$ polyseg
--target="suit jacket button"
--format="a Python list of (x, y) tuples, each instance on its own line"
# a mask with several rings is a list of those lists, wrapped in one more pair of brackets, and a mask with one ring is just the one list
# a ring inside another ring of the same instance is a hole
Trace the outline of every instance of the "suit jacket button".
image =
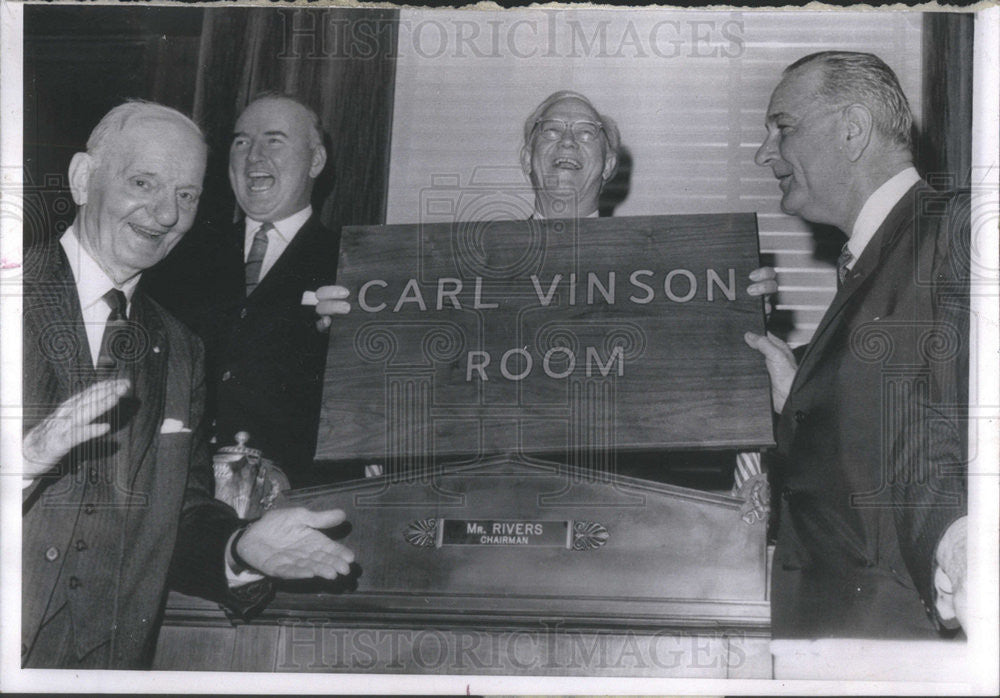
[(56, 561), (59, 557), (59, 550), (54, 546), (50, 546), (45, 552), (45, 557), (48, 561), (52, 562)]
[(75, 545), (76, 551), (83, 551), (88, 549), (88, 547), (84, 540), (81, 539), (76, 541)]
[(807, 418), (807, 414), (801, 410), (797, 410), (794, 415), (794, 418), (797, 424), (803, 424)]
[(81, 582), (76, 576), (70, 576), (68, 585), (70, 589), (75, 589), (81, 586)]
[(231, 371), (227, 370), (222, 374), (221, 379), (224, 383), (232, 378), (232, 374)]
[(92, 503), (86, 503), (84, 507), (84, 513), (87, 515), (92, 515), (95, 510), (95, 505)]

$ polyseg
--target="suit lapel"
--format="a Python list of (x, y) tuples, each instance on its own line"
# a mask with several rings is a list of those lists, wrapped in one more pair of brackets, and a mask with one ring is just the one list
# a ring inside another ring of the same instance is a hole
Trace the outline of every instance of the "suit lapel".
[(916, 190), (922, 186), (922, 181), (910, 189), (894, 207), (877, 231), (858, 260), (845, 283), (838, 291), (819, 324), (799, 365), (791, 390), (796, 391), (811, 375), (842, 322), (848, 302), (862, 294), (873, 276), (882, 265), (896, 242), (899, 231), (905, 227), (912, 218)]
[(162, 320), (159, 314), (148, 299), (140, 292), (133, 297), (133, 319), (146, 339), (144, 354), (134, 363), (133, 378), (134, 385), (133, 394), (140, 402), (132, 428), (129, 482), (133, 481), (145, 462), (151, 446), (158, 435), (158, 426), (162, 423), (166, 375), (168, 345)]
[(95, 375), (78, 295), (72, 272), (61, 245), (56, 242), (37, 250), (42, 266), (33, 283), (26, 284), (25, 315), (34, 320), (39, 347), (25, 347), (31, 358), (40, 358), (45, 370), (55, 377), (58, 385), (57, 394), (48, 396), (58, 404), (94, 381)]

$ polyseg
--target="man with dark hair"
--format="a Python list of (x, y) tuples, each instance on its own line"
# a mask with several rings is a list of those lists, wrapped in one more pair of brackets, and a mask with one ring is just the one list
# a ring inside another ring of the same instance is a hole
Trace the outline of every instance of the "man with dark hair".
[(22, 663), (27, 667), (116, 669), (143, 668), (151, 659), (169, 575), (173, 587), (219, 601), (241, 616), (263, 605), (271, 588), (263, 576), (294, 578), (347, 575), (354, 553), (315, 530), (335, 526), (345, 519), (341, 510), (313, 511), (298, 507), (271, 510), (252, 525), (238, 519), (233, 509), (215, 500), (203, 415), (205, 385), (202, 343), (138, 287), (143, 272), (164, 258), (192, 226), (201, 191), (207, 148), (198, 126), (175, 110), (148, 102), (129, 102), (109, 111), (69, 166), (69, 180), (78, 215), (61, 239), (26, 251), (23, 294), (24, 460), (22, 567)]
[(766, 117), (767, 136), (756, 154), (756, 164), (771, 168), (782, 192), (781, 210), (814, 222), (837, 226), (848, 238), (838, 262), (838, 291), (804, 352), (798, 357), (777, 337), (747, 334), (747, 343), (764, 354), (771, 377), (778, 447), (772, 470), (782, 490), (772, 585), (772, 630), (775, 637), (936, 637), (939, 627), (965, 623), (966, 435), (960, 412), (968, 397), (968, 208), (959, 195), (934, 192), (912, 167), (910, 109), (893, 71), (873, 54), (823, 51), (789, 65), (771, 98)]
[[(316, 444), (330, 315), (347, 311), (346, 290), (334, 286), (340, 234), (324, 227), (310, 204), (315, 182), (325, 166), (327, 157), (317, 114), (295, 98), (268, 92), (249, 103), (237, 119), (229, 152), (229, 181), (244, 219), (232, 227), (203, 236), (182, 248), (151, 276), (152, 292), (200, 335), (206, 344), (209, 390), (208, 411), (215, 424), (213, 432), (219, 447), (231, 444), (239, 431), (250, 433), (250, 445), (278, 464), (295, 488), (318, 483), (312, 465)], [(311, 305), (303, 305), (303, 296), (324, 285), (324, 318), (318, 317)]]

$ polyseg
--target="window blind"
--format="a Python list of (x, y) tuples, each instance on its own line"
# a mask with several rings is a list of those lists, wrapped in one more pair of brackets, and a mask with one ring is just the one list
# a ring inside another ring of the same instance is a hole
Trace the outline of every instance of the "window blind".
[(386, 222), (498, 217), (529, 214), (533, 197), (518, 162), (523, 122), (541, 100), (556, 90), (569, 89), (583, 93), (621, 128), (627, 192), (613, 215), (636, 215), (754, 211), (758, 214), (762, 258), (777, 268), (780, 288), (776, 310), (791, 344), (803, 344), (811, 335), (836, 289), (833, 262), (843, 240), (780, 212), (778, 186), (769, 169), (756, 166), (752, 158), (763, 137), (765, 108), (784, 67), (806, 54), (833, 48), (877, 53), (897, 72), (915, 114), (920, 114), (921, 60), (921, 17), (889, 12), (693, 12), (623, 9), (445, 13), (426, 10), (401, 10)]

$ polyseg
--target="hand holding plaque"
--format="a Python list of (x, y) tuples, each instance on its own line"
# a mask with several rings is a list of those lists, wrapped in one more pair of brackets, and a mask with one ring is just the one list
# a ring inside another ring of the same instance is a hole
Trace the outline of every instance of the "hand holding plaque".
[(326, 331), (332, 324), (332, 316), (350, 313), (350, 303), (346, 300), (350, 293), (345, 287), (337, 285), (322, 286), (313, 292), (308, 291), (303, 294), (301, 304), (314, 306), (317, 315), (316, 326), (317, 331)]

